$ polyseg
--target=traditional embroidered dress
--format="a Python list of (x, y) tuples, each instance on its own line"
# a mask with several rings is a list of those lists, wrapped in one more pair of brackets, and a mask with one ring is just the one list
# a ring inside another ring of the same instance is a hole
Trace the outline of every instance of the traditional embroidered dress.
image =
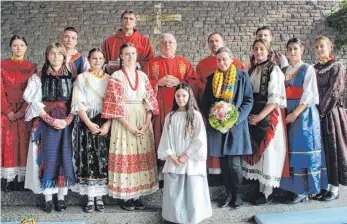
[(335, 186), (340, 186), (338, 184), (347, 185), (347, 115), (343, 99), (346, 87), (345, 86), (345, 67), (339, 62), (338, 62), (333, 59), (324, 64), (317, 64), (313, 67), (316, 69), (317, 79), (320, 101), (318, 109), (319, 109), (321, 120), (322, 135), (326, 159), (329, 183)]
[(117, 70), (110, 78), (105, 96), (104, 105), (102, 115), (103, 118), (112, 119), (111, 136), (110, 143), (108, 169), (109, 179), (108, 183), (109, 189), (109, 195), (115, 198), (126, 199), (132, 199), (141, 196), (151, 194), (158, 189), (157, 170), (152, 125), (148, 128), (143, 136), (137, 137), (122, 126), (116, 119), (122, 117), (127, 120), (132, 127), (138, 127), (144, 124), (146, 120), (146, 114), (149, 109), (155, 115), (159, 114), (158, 105), (152, 88), (146, 74), (138, 70), (138, 75), (132, 74), (127, 75), (121, 70)]
[[(77, 183), (72, 190), (78, 192), (82, 195), (86, 194), (90, 197), (95, 197), (109, 194), (107, 185), (108, 181), (108, 163), (109, 137), (107, 136), (93, 135), (83, 121), (78, 117), (76, 120), (72, 135), (73, 137), (74, 166), (77, 179)], [(90, 120), (101, 128), (102, 126), (107, 120), (101, 118), (101, 113), (103, 106), (103, 100), (107, 85), (110, 76), (104, 73), (100, 76), (96, 77), (92, 70), (89, 70), (83, 73), (79, 74), (74, 84), (71, 108), (71, 112), (77, 115), (78, 111), (85, 111)]]
[(1, 157), (0, 161), (1, 165), (1, 178), (5, 179), (9, 182), (14, 180), (18, 175), (18, 182), (24, 182), (29, 141), (30, 137), (31, 123), (24, 121), (24, 117), (13, 122), (8, 119), (7, 114), (11, 112), (21, 112), (24, 114), (27, 105), (23, 98), (23, 93), (27, 85), (28, 80), (36, 71), (36, 64), (33, 64), (25, 60), (17, 61), (11, 59), (1, 60), (1, 141)]
[(66, 61), (66, 65), (69, 71), (72, 73), (73, 77), (75, 77), (79, 74), (84, 72), (88, 70), (90, 67), (88, 60), (83, 56), (75, 49), (73, 53), (73, 55), (67, 57)]
[(284, 124), (284, 119), (280, 109), (286, 107), (286, 100), (284, 80), (284, 75), (279, 67), (267, 60), (267, 61), (257, 65), (255, 69), (251, 71), (251, 77), (250, 79), (253, 89), (254, 102), (251, 114), (257, 115), (264, 109), (267, 104), (276, 104), (275, 109), (261, 121), (254, 125), (249, 125), (252, 147), (254, 154), (244, 157), (244, 160), (242, 168), (243, 172), (243, 176), (247, 179), (252, 179), (257, 180), (262, 184), (269, 187), (265, 189), (264, 193), (266, 197), (272, 193), (272, 187), (279, 187), (287, 150), (287, 143)]
[(101, 47), (105, 55), (106, 62), (108, 65), (107, 71), (110, 74), (120, 69), (120, 47), (125, 43), (133, 43), (137, 50), (137, 61), (142, 69), (154, 56), (150, 42), (149, 38), (143, 36), (136, 28), (131, 36), (126, 36), (122, 30), (123, 29), (119, 29), (116, 34), (109, 37), (105, 40)]
[(281, 179), (280, 188), (302, 195), (319, 193), (321, 189), (327, 189), (327, 175), (325, 165), (325, 158), (322, 146), (321, 137), (319, 114), (316, 106), (319, 102), (319, 96), (318, 92), (315, 72), (312, 66), (305, 64), (302, 61), (294, 66), (290, 66), (285, 69), (286, 79), (285, 83), (286, 87), (287, 105), (286, 114), (291, 114), (301, 103), (308, 106), (296, 119), (293, 123), (287, 125), (289, 153), (290, 157), (290, 177)]
[[(205, 88), (207, 80), (207, 77), (212, 74), (218, 69), (217, 64), (217, 60), (216, 56), (210, 55), (199, 62), (196, 68), (197, 73), (201, 82), (199, 86), (197, 102), (200, 104), (201, 103), (203, 99), (203, 95)], [(212, 174), (219, 174), (221, 173), (220, 166), (220, 162), (218, 157), (214, 157), (208, 156), (207, 163), (207, 165), (209, 169), (209, 173)], [(243, 65), (237, 58), (233, 58), (233, 60), (232, 64), (234, 64), (237, 68), (244, 69)]]
[[(162, 215), (165, 220), (176, 223), (187, 223), (191, 224), (200, 222), (205, 219), (212, 216), (212, 212), (209, 191), (206, 174), (207, 144), (207, 138), (204, 123), (201, 114), (196, 110), (194, 114), (194, 126), (192, 137), (186, 137), (185, 133), (186, 121), (186, 112), (176, 111), (172, 116), (170, 126), (169, 123), (170, 112), (166, 117), (163, 132), (158, 151), (158, 158), (166, 161), (163, 170), (164, 175), (163, 204)], [(167, 158), (170, 155), (180, 156), (186, 152), (189, 156), (183, 165), (179, 166), (175, 165), (171, 160)]]
[(179, 56), (175, 56), (171, 58), (165, 58), (160, 56), (149, 61), (148, 67), (144, 67), (144, 71), (147, 75), (153, 88), (157, 94), (157, 99), (159, 106), (160, 110), (160, 114), (154, 118), (154, 124), (153, 122), (155, 138), (156, 148), (157, 150), (158, 148), (163, 128), (166, 115), (171, 112), (174, 98), (175, 87), (158, 86), (158, 81), (163, 77), (167, 75), (172, 75), (179, 79), (181, 83), (185, 82), (189, 83), (194, 90), (196, 90), (195, 85), (197, 88), (198, 79), (197, 75), (193, 67), (190, 62), (186, 59)]
[[(71, 127), (68, 126), (63, 129), (55, 129), (40, 118), (35, 120), (33, 129), (32, 138), (30, 142), (27, 164), (27, 169), (25, 183), (25, 187), (33, 191), (34, 193), (53, 194), (58, 192), (58, 188), (66, 188), (65, 194), (67, 194), (67, 187), (75, 184), (75, 179), (72, 161), (71, 132)], [(27, 89), (26, 87), (23, 98), (29, 105), (26, 111), (26, 121), (30, 121), (39, 116), (40, 112), (44, 109), (52, 118), (59, 119), (64, 119), (68, 116), (70, 109), (70, 105), (72, 93), (72, 75), (65, 66), (62, 66), (59, 72), (55, 74), (50, 67), (44, 66), (42, 69), (42, 73), (38, 75), (34, 75), (29, 79)]]

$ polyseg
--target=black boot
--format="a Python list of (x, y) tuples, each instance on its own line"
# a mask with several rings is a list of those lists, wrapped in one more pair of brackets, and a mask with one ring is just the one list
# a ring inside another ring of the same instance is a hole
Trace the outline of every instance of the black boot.
[(306, 200), (306, 195), (297, 195), (295, 196), (293, 201), (289, 201), (288, 204), (296, 204), (302, 202)]
[(230, 195), (228, 195), (219, 205), (220, 208), (223, 208), (229, 206), (231, 201), (232, 201), (232, 196)]
[(239, 192), (235, 195), (233, 203), (233, 207), (236, 209), (240, 208), (243, 204), (243, 202), (241, 194)]
[(322, 201), (330, 201), (335, 200), (339, 198), (339, 193), (334, 193), (330, 191), (328, 191), (327, 194), (324, 195), (322, 199)]

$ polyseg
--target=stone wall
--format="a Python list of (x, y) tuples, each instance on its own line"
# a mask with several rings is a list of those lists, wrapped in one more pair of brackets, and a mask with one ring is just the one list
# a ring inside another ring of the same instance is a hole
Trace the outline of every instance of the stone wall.
[[(195, 65), (202, 58), (209, 54), (206, 39), (211, 32), (218, 31), (224, 35), (227, 44), (238, 58), (245, 61), (248, 56), (254, 36), (254, 32), (260, 25), (269, 25), (274, 31), (274, 48), (283, 51), (287, 40), (294, 36), (299, 37), (307, 43), (307, 49), (305, 59), (308, 63), (313, 63), (315, 58), (313, 44), (314, 38), (322, 34), (326, 35), (332, 39), (336, 38), (336, 31), (326, 25), (326, 17), (332, 10), (337, 10), (341, 1), (232, 1), (228, 2), (208, 1), (162, 1), (162, 13), (180, 13), (183, 21), (162, 22), (162, 32), (171, 32), (177, 37), (178, 43), (177, 54), (188, 58)], [(2, 20), (1, 21), (2, 43), (1, 54), (2, 58), (10, 57), (9, 41), (12, 35), (17, 34), (23, 35), (27, 40), (29, 45), (27, 57), (31, 62), (39, 63), (40, 68), (44, 60), (44, 49), (50, 43), (58, 41), (61, 34), (66, 26), (75, 26), (79, 31), (79, 41), (77, 49), (85, 55), (91, 48), (100, 46), (104, 39), (115, 32), (120, 26), (120, 16), (124, 10), (131, 9), (138, 13), (145, 14), (153, 14), (153, 5), (159, 3), (148, 1), (123, 1), (119, 2), (75, 1), (36, 2), (26, 1), (22, 2), (2, 2), (1, 7)], [(157, 42), (159, 35), (153, 34), (153, 22), (139, 22), (137, 26), (142, 33), (148, 35), (157, 55), (158, 49)], [(345, 47), (337, 56), (347, 62), (347, 51)]]

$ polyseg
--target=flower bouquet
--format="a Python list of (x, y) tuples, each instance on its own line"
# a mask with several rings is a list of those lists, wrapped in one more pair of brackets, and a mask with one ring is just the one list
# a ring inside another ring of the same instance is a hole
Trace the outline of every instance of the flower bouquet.
[(238, 119), (239, 113), (236, 107), (233, 105), (224, 101), (220, 101), (216, 103), (215, 103), (211, 110), (210, 114), (209, 115), (209, 122), (211, 126), (211, 127), (224, 133), (229, 129), (233, 127)]

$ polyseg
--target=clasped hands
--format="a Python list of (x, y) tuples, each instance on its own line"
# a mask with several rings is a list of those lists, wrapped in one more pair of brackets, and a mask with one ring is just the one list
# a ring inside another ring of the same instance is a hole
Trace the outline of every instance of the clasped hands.
[(145, 132), (149, 127), (149, 123), (146, 123), (136, 128), (131, 127), (130, 126), (129, 131), (137, 137), (143, 136)]
[(12, 111), (11, 112), (7, 114), (7, 116), (11, 122), (13, 122), (17, 120), (18, 120), (24, 116), (24, 113), (20, 111), (19, 111), (15, 113)]
[(172, 75), (167, 75), (165, 76), (160, 79), (159, 78), (158, 85), (161, 86), (166, 86), (170, 88), (173, 87), (178, 86), (176, 85), (180, 84), (180, 80), (176, 77)]
[(265, 118), (259, 115), (256, 115), (252, 114), (248, 116), (248, 120), (249, 124), (254, 125), (255, 125), (259, 122)]
[(184, 154), (178, 157), (174, 155), (169, 155), (168, 158), (177, 166), (183, 165), (185, 162), (189, 157), (185, 152)]
[(107, 122), (103, 124), (101, 128), (100, 129), (99, 125), (90, 121), (87, 125), (88, 129), (90, 130), (92, 134), (96, 135), (100, 135), (103, 136), (107, 135), (108, 132), (110, 127), (110, 122)]

